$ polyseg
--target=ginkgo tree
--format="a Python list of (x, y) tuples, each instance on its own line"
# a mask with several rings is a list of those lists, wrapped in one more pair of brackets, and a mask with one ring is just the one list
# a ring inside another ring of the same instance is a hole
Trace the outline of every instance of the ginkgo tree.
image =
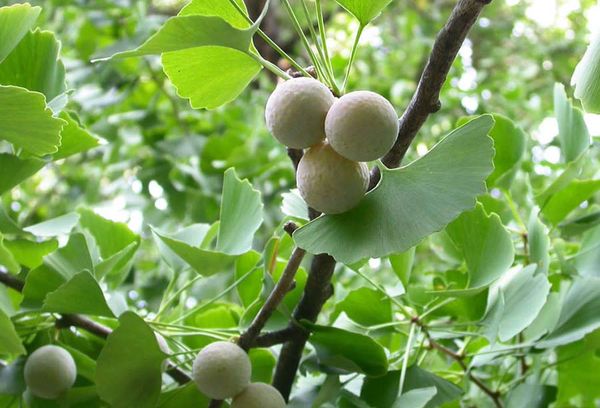
[[(594, 406), (600, 397), (597, 377), (600, 318), (600, 233), (598, 146), (586, 123), (587, 114), (600, 114), (600, 36), (594, 35), (568, 83), (556, 83), (550, 90), (558, 133), (555, 144), (560, 154), (550, 170), (534, 171), (537, 146), (509, 110), (451, 117), (450, 131), (423, 150), (412, 142), (437, 120), (453, 64), (478, 18), (492, 8), (490, 0), (456, 0), (421, 65), (422, 72), (404, 106), (392, 106), (383, 96), (354, 87), (365, 33), (389, 15), (400, 0), (266, 0), (254, 16), (243, 0), (192, 0), (159, 22), (148, 19), (136, 33), (123, 18), (99, 28), (92, 22), (115, 18), (112, 6), (98, 5), (90, 21), (84, 17), (73, 45), (86, 59), (82, 66), (43, 23), (60, 32), (61, 5), (49, 4), (50, 16), (44, 16), (41, 7), (24, 3), (0, 7), (0, 308), (0, 403), (7, 407), (281, 407), (421, 407), (452, 406), (540, 407)], [(150, 174), (147, 187), (126, 186), (138, 194), (145, 188), (156, 201), (138, 230), (106, 215), (99, 191), (112, 173), (123, 183), (132, 176), (132, 166)], [(74, 91), (65, 80), (88, 75), (99, 71), (111, 87), (125, 86), (131, 93), (97, 95), (93, 84)], [(330, 35), (331, 13), (345, 16), (354, 31), (349, 50), (334, 49)], [(299, 47), (284, 46), (270, 36), (265, 21), (275, 13), (283, 19)], [(161, 99), (183, 135), (153, 143), (160, 126)], [(136, 75), (140, 63), (153, 85), (117, 84), (113, 69)], [(61, 215), (36, 214), (53, 193), (64, 194)], [(45, 186), (53, 169), (63, 169), (70, 194)], [(165, 190), (155, 180), (172, 180), (166, 218), (156, 216)], [(222, 135), (198, 138), (221, 116), (231, 115)], [(85, 34), (108, 28), (119, 35), (99, 46)], [(272, 215), (274, 180), (282, 187), (281, 210)], [(20, 197), (38, 197), (28, 212), (15, 205)], [(149, 146), (132, 154), (127, 145), (146, 138)], [(275, 93), (267, 102), (251, 84)], [(119, 109), (126, 98), (144, 109)], [(138, 122), (148, 131), (140, 135), (131, 127)], [(385, 44), (391, 55), (404, 44)], [(99, 156), (104, 164), (98, 171), (91, 163)], [(429, 18), (422, 11), (415, 14), (425, 23)], [(374, 134), (361, 130), (371, 122)], [(252, 121), (239, 110), (252, 110)], [(217, 188), (218, 200), (207, 193)], [(265, 46), (277, 57), (266, 57)]]

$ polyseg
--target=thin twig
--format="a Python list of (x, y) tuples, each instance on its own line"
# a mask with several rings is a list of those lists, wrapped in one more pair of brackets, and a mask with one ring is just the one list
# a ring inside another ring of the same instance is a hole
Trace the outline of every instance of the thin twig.
[[(56, 322), (56, 327), (60, 328), (69, 327), (75, 327), (79, 328), (104, 339), (108, 337), (112, 331), (111, 329), (87, 318), (77, 314), (63, 314)], [(20, 279), (0, 269), (0, 282), (9, 287), (19, 292), (22, 292), (25, 283)], [(178, 384), (187, 384), (191, 379), (188, 374), (171, 364), (170, 363), (167, 372)]]
[(269, 319), (282, 301), (287, 293), (293, 281), (297, 271), (305, 255), (306, 251), (300, 248), (296, 248), (293, 252), (286, 267), (277, 283), (262, 307), (251, 324), (239, 338), (238, 343), (243, 349), (248, 350), (252, 345)]

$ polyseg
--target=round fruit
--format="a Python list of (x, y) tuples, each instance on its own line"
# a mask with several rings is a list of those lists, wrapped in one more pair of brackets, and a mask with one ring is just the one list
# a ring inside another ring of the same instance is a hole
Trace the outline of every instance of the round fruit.
[(24, 371), (25, 382), (30, 392), (37, 397), (47, 399), (55, 399), (72, 387), (76, 379), (77, 372), (75, 363), (70, 353), (62, 347), (51, 345), (46, 345), (37, 349), (30, 355), (25, 364)]
[(230, 342), (220, 341), (211, 344), (202, 349), (194, 361), (192, 376), (199, 390), (209, 398), (220, 400), (233, 397), (241, 392), (250, 383), (251, 371), (251, 365), (250, 360), (245, 351), (238, 346)]
[(286, 405), (285, 401), (277, 389), (276, 389), (270, 385), (263, 383), (252, 383), (243, 391), (232, 400), (231, 408), (284, 408)]
[(398, 117), (391, 103), (381, 96), (375, 93), (367, 91), (357, 91), (345, 95), (335, 102), (328, 113), (325, 124), (325, 130), (327, 139), (335, 151), (348, 159), (358, 161), (371, 161), (380, 158), (390, 150), (396, 140), (399, 128)]
[(297, 185), (301, 195), (307, 204), (314, 209), (324, 213), (331, 214), (342, 213), (349, 210), (358, 204), (365, 194), (367, 190), (369, 179), (369, 173), (367, 165), (349, 160), (336, 153), (328, 143), (322, 143), (307, 150), (299, 163), (297, 173)]
[(312, 78), (293, 78), (280, 84), (270, 96), (267, 103), (265, 113), (267, 128), (281, 143), (291, 148), (302, 149), (317, 144), (325, 138), (324, 124), (326, 116), (335, 99), (330, 90), (320, 82)]
[[(171, 354), (171, 350), (168, 345), (165, 339), (162, 335), (157, 332), (155, 332), (155, 336), (159, 347), (162, 352), (168, 355)], [(169, 363), (169, 359), (165, 358), (162, 363), (161, 366), (161, 370), (165, 372), (168, 367)]]

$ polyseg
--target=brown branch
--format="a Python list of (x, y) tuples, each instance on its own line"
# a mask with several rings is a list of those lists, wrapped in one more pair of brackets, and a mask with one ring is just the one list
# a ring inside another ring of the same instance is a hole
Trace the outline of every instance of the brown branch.
[(324, 304), (333, 293), (331, 280), (335, 266), (335, 260), (330, 256), (325, 254), (315, 255), (312, 261), (310, 270), (303, 296), (296, 308), (293, 316), (294, 320), (289, 327), (292, 337), (290, 341), (284, 344), (279, 357), (274, 378), (273, 384), (287, 401), (292, 387), (305, 345), (310, 334), (298, 328), (293, 322), (304, 320), (315, 322)]
[(250, 325), (242, 335), (238, 339), (238, 345), (247, 351), (251, 347), (269, 319), (287, 294), (306, 252), (306, 251), (300, 248), (296, 248), (293, 252), (279, 280), (269, 295), (266, 301)]
[[(62, 314), (55, 323), (57, 328), (76, 327), (102, 338), (105, 339), (109, 336), (112, 331), (111, 329), (107, 327), (78, 314)], [(19, 292), (22, 292), (24, 287), (24, 282), (20, 279), (0, 269), (0, 283)], [(185, 384), (192, 380), (188, 375), (173, 364), (169, 363), (169, 367), (166, 374), (170, 375), (178, 384)]]
[[(438, 34), (426, 65), (421, 76), (415, 93), (408, 107), (400, 119), (398, 137), (394, 145), (382, 161), (388, 168), (395, 168), (399, 166), (406, 152), (417, 134), (431, 113), (437, 112), (441, 107), (439, 99), (441, 89), (445, 82), (450, 69), (468, 33), (485, 5), (489, 4), (492, 0), (459, 0), (445, 25)], [(380, 177), (380, 170), (376, 167), (372, 170), (370, 188), (376, 185)]]
[(296, 326), (289, 326), (285, 328), (280, 330), (264, 333), (257, 337), (251, 347), (271, 347), (275, 345), (281, 344), (291, 340), (296, 334), (298, 330), (301, 330)]
[(24, 286), (24, 282), (20, 279), (15, 276), (14, 276), (3, 270), (0, 270), (0, 282), (4, 284), (6, 286), (17, 291), (18, 292), (22, 292)]

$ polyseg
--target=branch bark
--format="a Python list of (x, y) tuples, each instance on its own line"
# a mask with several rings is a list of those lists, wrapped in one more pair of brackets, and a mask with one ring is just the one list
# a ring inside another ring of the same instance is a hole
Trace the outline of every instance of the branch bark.
[[(400, 119), (398, 138), (390, 151), (382, 160), (383, 164), (389, 168), (395, 168), (399, 166), (416, 135), (430, 115), (440, 110), (441, 104), (439, 98), (441, 89), (445, 82), (451, 67), (468, 33), (484, 7), (492, 0), (459, 0), (445, 25), (438, 34), (426, 65), (421, 76), (415, 93), (408, 107)], [(380, 169), (376, 167), (372, 170), (370, 186), (371, 190), (376, 186), (380, 178)]]
[[(104, 339), (106, 339), (112, 331), (111, 329), (81, 315), (75, 314), (62, 314), (60, 318), (56, 321), (56, 326), (59, 328), (74, 327), (81, 329)], [(24, 282), (20, 279), (0, 269), (0, 282), (6, 286), (19, 292), (22, 292), (24, 287)], [(185, 384), (192, 380), (191, 379), (188, 374), (171, 364), (170, 363), (166, 373), (179, 384)]]
[(280, 278), (264, 304), (256, 316), (251, 324), (243, 334), (239, 337), (238, 344), (241, 348), (248, 350), (252, 345), (269, 319), (272, 315), (288, 292), (304, 256), (306, 251), (300, 248), (296, 248), (293, 252)]
[(325, 254), (315, 255), (312, 261), (310, 270), (303, 296), (294, 312), (293, 319), (289, 327), (292, 336), (291, 340), (284, 344), (279, 357), (273, 383), (287, 402), (305, 346), (310, 333), (298, 329), (297, 322), (304, 320), (315, 322), (324, 304), (334, 292), (331, 284), (331, 280), (335, 267), (336, 261), (330, 256)]

